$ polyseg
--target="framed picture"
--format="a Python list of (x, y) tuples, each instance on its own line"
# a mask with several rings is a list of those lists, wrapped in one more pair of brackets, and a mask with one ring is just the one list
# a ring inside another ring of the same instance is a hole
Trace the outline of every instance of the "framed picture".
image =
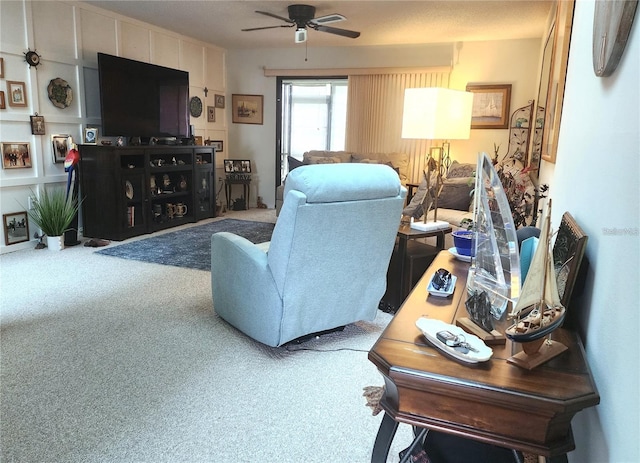
[(3, 221), (5, 241), (5, 245), (10, 245), (30, 240), (29, 239), (29, 232), (27, 214), (25, 211), (13, 213), (3, 214)]
[(215, 106), (207, 106), (207, 121), (210, 122), (215, 122)]
[(224, 165), (225, 173), (229, 174), (238, 173), (251, 173), (251, 160), (246, 160), (224, 159)]
[(29, 142), (8, 142), (6, 143), (1, 143), (1, 147), (3, 160), (2, 165), (3, 169), (27, 168), (31, 168), (32, 164), (30, 156)]
[(26, 87), (24, 82), (12, 81), (7, 81), (7, 90), (8, 94), (9, 106), (14, 107), (27, 107), (27, 102)]
[(2, 58), (0, 58), (0, 78), (4, 78), (4, 59)]
[(64, 162), (68, 152), (71, 148), (73, 141), (71, 136), (67, 134), (60, 134), (56, 135), (52, 135), (53, 158), (55, 163)]
[(0, 91), (0, 109), (6, 109), (5, 91)]
[(223, 141), (219, 140), (212, 140), (214, 141), (210, 141), (210, 146), (214, 147), (216, 153), (219, 153), (223, 152)]
[(98, 134), (98, 129), (96, 128), (85, 128), (84, 131), (84, 144), (92, 145), (96, 145), (97, 144)]
[(31, 130), (33, 135), (44, 135), (45, 133), (44, 116), (38, 116), (37, 114), (34, 116), (30, 116), (31, 122)]
[(254, 124), (263, 125), (263, 95), (232, 94), (232, 122), (235, 123)]
[(502, 129), (508, 127), (510, 111), (511, 84), (501, 84), (497, 85), (467, 85), (466, 90), (474, 94), (471, 127), (473, 129)]
[(214, 104), (216, 108), (225, 108), (225, 96), (223, 95), (215, 94), (214, 99)]

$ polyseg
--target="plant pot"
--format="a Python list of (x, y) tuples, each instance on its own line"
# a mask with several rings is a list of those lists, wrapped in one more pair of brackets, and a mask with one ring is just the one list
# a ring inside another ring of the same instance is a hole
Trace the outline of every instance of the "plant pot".
[(50, 251), (59, 251), (63, 249), (64, 249), (64, 236), (47, 236), (47, 246)]
[(465, 256), (473, 256), (475, 249), (475, 232), (466, 230), (458, 230), (452, 233), (455, 247), (458, 254)]

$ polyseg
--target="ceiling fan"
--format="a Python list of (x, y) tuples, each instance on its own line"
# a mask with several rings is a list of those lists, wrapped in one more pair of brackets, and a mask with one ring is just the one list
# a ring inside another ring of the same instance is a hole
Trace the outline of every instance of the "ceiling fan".
[(295, 38), (296, 43), (306, 42), (307, 38), (307, 27), (321, 32), (325, 32), (350, 38), (356, 38), (360, 36), (360, 32), (326, 26), (326, 24), (345, 20), (347, 19), (339, 14), (332, 14), (314, 18), (316, 9), (314, 6), (298, 4), (288, 6), (289, 18), (263, 11), (255, 11), (257, 13), (275, 18), (286, 22), (286, 24), (275, 26), (271, 26), (243, 29), (241, 31), (251, 31), (285, 27), (296, 27)]

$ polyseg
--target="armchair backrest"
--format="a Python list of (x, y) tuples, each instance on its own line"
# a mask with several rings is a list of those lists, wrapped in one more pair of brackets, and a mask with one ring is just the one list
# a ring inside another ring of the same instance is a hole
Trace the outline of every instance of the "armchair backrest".
[(273, 233), (268, 255), (268, 264), (283, 302), (282, 337), (292, 339), (302, 335), (347, 324), (359, 320), (372, 320), (385, 290), (387, 269), (394, 246), (406, 190), (401, 185), (397, 173), (388, 166), (376, 164), (319, 164), (299, 167), (288, 174), (282, 208)]

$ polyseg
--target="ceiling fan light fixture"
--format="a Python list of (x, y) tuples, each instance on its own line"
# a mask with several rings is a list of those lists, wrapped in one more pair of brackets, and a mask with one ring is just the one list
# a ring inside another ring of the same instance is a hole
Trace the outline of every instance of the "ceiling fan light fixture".
[(307, 30), (304, 28), (298, 28), (295, 32), (295, 43), (303, 43), (307, 41)]

